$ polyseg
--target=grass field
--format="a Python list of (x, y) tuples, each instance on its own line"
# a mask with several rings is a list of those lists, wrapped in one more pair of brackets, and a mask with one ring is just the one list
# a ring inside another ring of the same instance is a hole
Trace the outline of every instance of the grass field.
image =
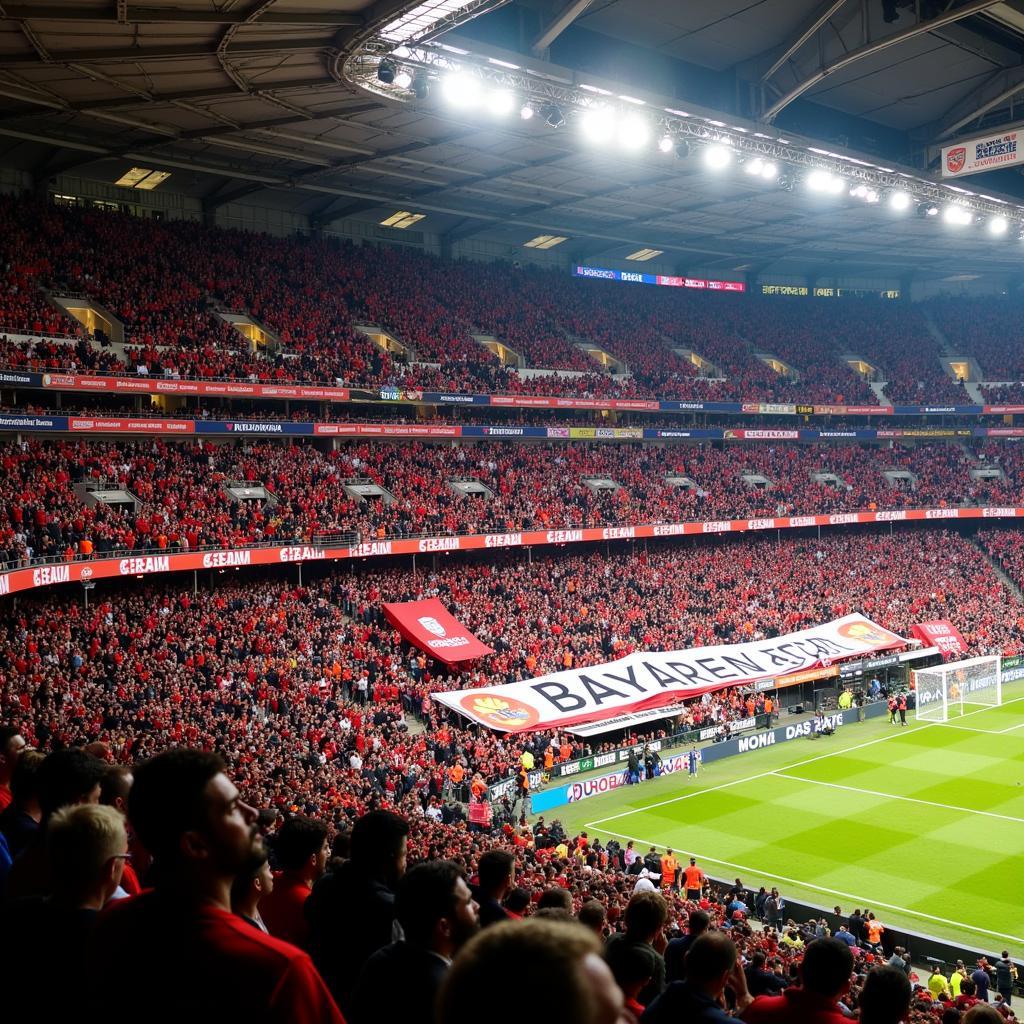
[(677, 773), (557, 809), (569, 832), (586, 828), (592, 837), (628, 839), (694, 856), (713, 877), (740, 878), (749, 886), (777, 885), (784, 896), (845, 910), (869, 906), (883, 922), (997, 951), (1008, 945), (1016, 957), (1024, 953), (1024, 682), (1007, 685), (1000, 708), (968, 708), (948, 723), (891, 726), (887, 718), (846, 726), (835, 737), (796, 741), (712, 763), (695, 781)]

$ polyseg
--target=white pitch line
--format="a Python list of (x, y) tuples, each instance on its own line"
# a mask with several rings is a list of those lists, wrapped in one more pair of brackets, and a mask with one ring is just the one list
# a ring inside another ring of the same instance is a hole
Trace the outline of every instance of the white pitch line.
[[(693, 856), (708, 863), (717, 864), (750, 875), (808, 889), (854, 902), (863, 903), (920, 919), (934, 922), (1020, 944), (1024, 943), (1024, 938), (1005, 934), (898, 906), (860, 895), (837, 890), (775, 874), (747, 866), (734, 863), (676, 847), (677, 851), (686, 856)], [(621, 839), (629, 840), (650, 846), (661, 845), (639, 837), (613, 832), (602, 828), (603, 832)], [(594, 823), (588, 823), (588, 829)]]
[[(767, 771), (702, 789), (626, 811), (588, 823), (588, 827), (596, 826), (628, 816), (686, 800), (712, 792), (755, 781), (773, 775), (778, 771), (784, 771), (872, 746), (906, 734), (902, 729), (869, 741), (835, 750), (783, 766), (779, 769)], [(946, 724), (938, 722), (927, 722), (915, 725), (914, 731)], [(967, 712), (962, 717), (967, 717), (991, 709), (988, 705), (976, 711)], [(1024, 696), (1005, 702), (1001, 707), (1024, 700)]]
[(775, 776), (791, 780), (884, 799), (915, 803), (921, 805), (973, 815), (977, 815), (1024, 824), (1024, 818), (926, 800), (865, 789), (861, 787), (850, 786), (806, 778), (789, 774), (783, 769), (773, 773)]

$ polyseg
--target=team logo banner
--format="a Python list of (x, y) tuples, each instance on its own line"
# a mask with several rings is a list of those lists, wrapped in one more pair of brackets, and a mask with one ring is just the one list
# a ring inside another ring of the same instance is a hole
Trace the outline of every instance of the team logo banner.
[(946, 659), (953, 655), (967, 654), (968, 648), (962, 636), (953, 624), (947, 620), (937, 620), (914, 625), (910, 628), (913, 636), (924, 643), (928, 647), (936, 647)]
[(1020, 143), (1020, 133), (1015, 130), (995, 135), (978, 138), (943, 148), (941, 158), (942, 176), (946, 178), (961, 176), (1018, 164), (1022, 162)]
[(437, 598), (412, 602), (383, 604), (385, 615), (389, 621), (407, 641), (446, 663), (451, 664), (470, 660), (494, 653), (492, 649), (485, 645), (451, 615)]
[(668, 706), (703, 693), (771, 677), (784, 686), (786, 675), (883, 650), (904, 646), (909, 642), (857, 613), (832, 622), (781, 637), (744, 643), (666, 652), (637, 652), (619, 660), (592, 667), (563, 671), (511, 684), (458, 691), (432, 693), (432, 698), (478, 723), (497, 731), (512, 732), (541, 728), (566, 728), (651, 708)]

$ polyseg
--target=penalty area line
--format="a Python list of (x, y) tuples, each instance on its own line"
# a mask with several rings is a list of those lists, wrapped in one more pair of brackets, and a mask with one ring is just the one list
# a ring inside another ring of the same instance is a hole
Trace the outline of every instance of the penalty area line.
[[(782, 766), (778, 769), (774, 769), (708, 787), (653, 803), (640, 806), (588, 823), (588, 827), (595, 827), (633, 815), (676, 803), (735, 786), (753, 782), (783, 772), (833, 757), (840, 756), (886, 742), (897, 737), (911, 735), (921, 730), (947, 724), (939, 722), (915, 723), (909, 730), (899, 730), (871, 740), (834, 750)], [(976, 711), (967, 712), (962, 717), (968, 717), (992, 709), (988, 705)], [(1024, 701), (1024, 696), (1005, 702), (1001, 706)]]
[[(707, 863), (720, 865), (743, 873), (793, 886), (800, 886), (813, 891), (855, 902), (892, 911), (921, 920), (929, 921), (1019, 944), (1024, 943), (1024, 938), (1006, 934), (876, 900), (872, 898), (795, 879), (717, 858), (675, 846), (681, 854), (694, 857)], [(602, 831), (617, 838), (652, 846), (664, 845), (640, 837), (619, 833), (601, 828)], [(597, 827), (595, 823), (587, 823), (588, 828)]]

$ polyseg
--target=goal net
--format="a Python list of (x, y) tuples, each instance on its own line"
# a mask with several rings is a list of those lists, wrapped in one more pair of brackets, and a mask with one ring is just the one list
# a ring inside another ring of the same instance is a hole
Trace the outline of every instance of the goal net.
[(1001, 660), (999, 656), (984, 656), (931, 667), (913, 672), (916, 691), (915, 716), (917, 720), (943, 722), (972, 710), (1002, 704)]

